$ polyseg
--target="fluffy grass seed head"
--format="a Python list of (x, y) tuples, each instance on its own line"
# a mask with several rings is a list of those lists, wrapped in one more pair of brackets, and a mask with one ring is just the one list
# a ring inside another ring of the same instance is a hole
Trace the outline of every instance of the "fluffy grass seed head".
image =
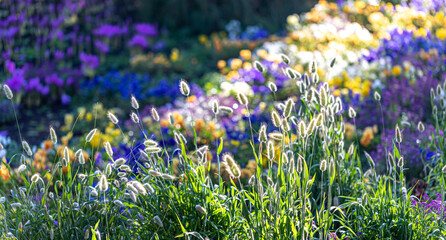
[(323, 172), (325, 172), (327, 168), (327, 163), (325, 159), (323, 159), (320, 164), (320, 170)]
[(11, 100), (13, 98), (13, 94), (10, 88), (7, 84), (4, 84), (3, 86), (3, 90), (7, 98), (7, 99)]
[(273, 82), (269, 82), (268, 85), (268, 89), (269, 87), (270, 91), (274, 93), (277, 92), (277, 85)]
[(161, 229), (163, 226), (163, 224), (159, 216), (155, 216), (153, 219), (156, 225), (157, 224)]
[(377, 91), (375, 91), (374, 94), (374, 99), (379, 102), (381, 100), (381, 96), (379, 92)]
[(221, 111), (228, 114), (232, 114), (233, 113), (233, 109), (230, 107), (224, 106), (220, 106), (219, 109)]
[(418, 130), (418, 131), (423, 132), (424, 132), (425, 128), (424, 124), (420, 121), (419, 122), (417, 126)]
[(58, 144), (57, 143), (57, 136), (55, 131), (53, 127), (51, 125), (50, 128), (50, 138), (54, 145)]
[(130, 115), (132, 121), (137, 124), (141, 121), (140, 120), (138, 116), (135, 112), (132, 112)]
[(291, 127), (289, 123), (286, 118), (283, 118), (282, 121), (281, 127), (284, 132), (289, 132), (291, 129)]
[(183, 79), (181, 79), (180, 82), (179, 86), (181, 94), (187, 97), (188, 96), (190, 95), (190, 88), (187, 82)]
[(266, 124), (262, 124), (259, 131), (259, 142), (263, 143), (267, 141), (267, 126)]
[(274, 159), (275, 155), (275, 151), (274, 144), (272, 141), (268, 141), (267, 146), (267, 156), (269, 160), (270, 160)]
[(31, 181), (34, 183), (37, 183), (39, 181), (40, 177), (41, 176), (37, 173), (35, 174), (31, 177)]
[(395, 130), (395, 138), (397, 143), (401, 143), (402, 141), (402, 134), (398, 125), (397, 123)]
[(322, 88), (321, 87), (319, 96), (320, 100), (320, 105), (325, 106), (328, 104), (328, 96), (326, 91), (325, 88)]
[(104, 143), (104, 147), (106, 151), (106, 152), (109, 156), (111, 159), (113, 156), (113, 150), (111, 146), (110, 141), (109, 143), (108, 141)]
[(195, 208), (197, 211), (204, 215), (206, 215), (206, 209), (200, 205), (196, 205)]
[(117, 117), (111, 112), (109, 111), (107, 114), (107, 116), (112, 123), (116, 125), (117, 125), (119, 121)]
[(402, 197), (404, 201), (405, 200), (407, 199), (407, 191), (406, 187), (402, 187), (402, 191), (401, 189), (402, 193)]
[(218, 115), (219, 113), (220, 107), (219, 109), (219, 104), (218, 100), (215, 99), (211, 101), (211, 106), (212, 110), (215, 115)]
[(313, 118), (308, 125), (307, 130), (307, 136), (309, 136), (313, 133), (316, 126), (314, 125), (316, 125), (316, 121), (315, 118)]
[(168, 114), (168, 120), (170, 125), (173, 126), (175, 125), (175, 120), (172, 113), (170, 111)]
[(243, 93), (239, 91), (237, 94), (237, 99), (240, 104), (246, 106), (248, 105), (248, 100), (247, 96)]
[(175, 177), (169, 174), (162, 174), (161, 177), (162, 178), (166, 180), (175, 180)]
[(91, 141), (96, 133), (97, 131), (96, 127), (95, 129), (93, 129), (87, 134), (86, 138), (86, 142), (91, 142)]
[(305, 137), (307, 132), (306, 131), (306, 126), (304, 121), (300, 121), (298, 128), (299, 132), (301, 138), (304, 138)]
[(226, 152), (223, 156), (223, 160), (226, 171), (227, 171), (231, 178), (239, 178), (241, 175), (241, 171), (238, 165), (235, 161), (231, 154), (227, 153)]
[(85, 158), (83, 152), (83, 151), (84, 150), (80, 149), (76, 151), (75, 156), (78, 160), (81, 165), (85, 164)]
[(100, 179), (99, 182), (99, 190), (101, 190), (103, 192), (107, 191), (109, 187), (109, 186), (106, 175), (104, 174), (103, 174)]
[(314, 60), (312, 60), (309, 66), (309, 71), (313, 74), (317, 72), (317, 62)]
[(280, 127), (281, 123), (280, 116), (276, 110), (272, 110), (271, 115), (272, 122), (275, 127)]
[(283, 63), (287, 64), (287, 65), (291, 63), (289, 62), (291, 62), (289, 57), (284, 54), (280, 54), (281, 60), (282, 58)]
[(305, 161), (305, 160), (300, 154), (297, 160), (297, 172), (300, 174), (303, 170), (303, 161)]
[(336, 57), (334, 57), (330, 62), (330, 68), (333, 68), (336, 62)]
[(127, 159), (120, 157), (122, 158), (118, 158), (113, 164), (114, 168), (118, 168), (124, 164), (125, 164), (126, 160)]
[(283, 152), (282, 155), (282, 161), (285, 165), (286, 164), (289, 162), (288, 154), (285, 152)]
[(140, 109), (139, 108), (139, 104), (137, 100), (133, 94), (131, 97), (131, 106), (136, 110)]
[(285, 103), (285, 108), (283, 112), (283, 114), (285, 118), (289, 118), (291, 115), (294, 104), (294, 102), (292, 98), (289, 98)]
[(109, 162), (109, 165), (108, 163), (106, 167), (105, 174), (106, 176), (110, 176), (112, 172), (112, 166)]
[(404, 158), (401, 156), (398, 161), (398, 166), (401, 170), (404, 166)]
[(69, 151), (69, 150), (67, 146), (65, 146), (64, 148), (63, 155), (64, 153), (63, 157), (67, 159), (68, 162), (70, 158)]
[(269, 137), (274, 140), (278, 141), (282, 141), (283, 137), (283, 134), (279, 132), (272, 132), (268, 134)]
[(254, 64), (254, 68), (258, 71), (262, 73), (266, 70), (265, 69), (264, 67), (259, 61), (255, 61)]
[(159, 122), (160, 118), (158, 113), (155, 107), (154, 106), (151, 110), (151, 114), (153, 119), (158, 122)]
[(20, 173), (24, 171), (26, 171), (27, 168), (25, 164), (23, 164), (19, 166), (17, 170), (18, 173)]
[(144, 141), (144, 145), (148, 147), (151, 146), (158, 146), (158, 142), (154, 140), (150, 139), (148, 139)]
[(335, 163), (333, 158), (330, 158), (330, 160), (328, 168), (330, 174), (334, 172), (335, 170)]
[(356, 111), (351, 107), (349, 107), (349, 113), (348, 111), (349, 115), (350, 118), (355, 118), (356, 116)]
[(23, 140), (25, 141), (22, 141), (22, 146), (25, 152), (30, 156), (32, 156), (32, 151), (27, 141)]

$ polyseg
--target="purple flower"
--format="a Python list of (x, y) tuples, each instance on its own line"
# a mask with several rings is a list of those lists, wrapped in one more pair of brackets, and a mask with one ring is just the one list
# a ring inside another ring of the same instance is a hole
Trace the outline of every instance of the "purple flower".
[(131, 47), (140, 47), (144, 49), (148, 47), (148, 44), (145, 36), (141, 35), (136, 35), (129, 41), (128, 45)]
[(6, 60), (5, 64), (6, 68), (11, 75), (14, 71), (15, 71), (16, 67), (15, 63), (13, 62), (8, 59), (9, 60)]
[(106, 53), (109, 52), (109, 46), (106, 44), (98, 40), (97, 39), (94, 43), (96, 48), (102, 53)]
[(61, 98), (61, 102), (63, 105), (67, 105), (70, 104), (71, 100), (71, 97), (69, 95), (65, 94), (63, 94)]
[(99, 65), (99, 58), (96, 56), (91, 54), (81, 53), (79, 57), (82, 63), (82, 67), (83, 71), (87, 69), (87, 68), (92, 70), (96, 69)]
[(156, 37), (158, 34), (158, 25), (156, 24), (142, 23), (138, 23), (140, 24), (135, 24), (134, 28), (138, 33), (139, 34), (151, 37)]

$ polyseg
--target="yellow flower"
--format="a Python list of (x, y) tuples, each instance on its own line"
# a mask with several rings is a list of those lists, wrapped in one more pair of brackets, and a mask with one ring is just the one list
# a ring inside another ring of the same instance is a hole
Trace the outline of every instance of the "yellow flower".
[(235, 140), (231, 140), (231, 145), (235, 146), (239, 146), (240, 145), (240, 141)]
[(246, 49), (245, 50), (241, 50), (240, 53), (241, 58), (246, 60), (251, 58), (251, 51)]
[(0, 176), (3, 180), (3, 181), (7, 182), (11, 179), (10, 176), (8, 168), (5, 166), (4, 166), (6, 162), (6, 158), (4, 157), (0, 163)]
[(93, 116), (90, 112), (86, 114), (86, 121), (88, 121), (88, 122), (93, 120)]
[(398, 65), (397, 65), (393, 67), (392, 70), (392, 74), (395, 76), (399, 76), (401, 74), (402, 70), (400, 66)]
[(258, 51), (257, 49), (257, 54), (259, 57), (263, 59), (267, 57), (268, 56), (268, 52), (264, 49), (259, 49)]
[(240, 68), (242, 65), (242, 60), (241, 60), (237, 58), (235, 59), (234, 59), (230, 62), (230, 66), (232, 70), (236, 70)]
[(446, 30), (445, 28), (441, 28), (437, 30), (436, 33), (437, 38), (438, 38), (443, 41), (444, 40), (446, 39)]
[(243, 69), (248, 70), (250, 70), (252, 68), (252, 64), (250, 62), (247, 62), (243, 63)]
[(336, 96), (340, 96), (341, 95), (341, 91), (338, 89), (337, 89), (333, 91), (333, 95)]
[(174, 50), (173, 48), (170, 56), (170, 60), (173, 62), (177, 61), (179, 58), (179, 50), (176, 48), (174, 48)]
[(224, 68), (226, 65), (226, 61), (222, 60), (219, 60), (217, 64), (217, 67), (220, 69)]
[(207, 42), (207, 40), (208, 40), (206, 35), (202, 34), (198, 37), (199, 42), (203, 44)]
[(417, 37), (426, 37), (427, 35), (427, 31), (423, 28), (419, 28), (419, 29), (415, 31), (414, 35)]
[(64, 118), (65, 118), (64, 121), (65, 121), (65, 125), (71, 125), (73, 122), (74, 118), (72, 114), (66, 114)]

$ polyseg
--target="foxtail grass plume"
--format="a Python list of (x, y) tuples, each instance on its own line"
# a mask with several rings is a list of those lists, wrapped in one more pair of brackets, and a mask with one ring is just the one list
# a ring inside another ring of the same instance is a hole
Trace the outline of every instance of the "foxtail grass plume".
[(103, 192), (107, 191), (109, 187), (106, 175), (103, 174), (100, 179), (99, 182), (99, 190), (101, 190)]
[(262, 73), (263, 73), (265, 69), (263, 65), (258, 61), (255, 61), (254, 64), (254, 68), (258, 71)]
[(76, 151), (75, 156), (78, 159), (79, 163), (83, 165), (84, 163), (85, 165), (85, 158), (83, 152), (83, 151), (84, 150), (80, 149)]
[(349, 115), (350, 118), (355, 118), (356, 116), (356, 111), (351, 107), (349, 107), (349, 113), (348, 111)]
[(159, 122), (160, 118), (158, 113), (156, 109), (156, 108), (153, 107), (151, 110), (151, 114), (153, 119), (158, 122)]
[(150, 139), (146, 139), (148, 140), (144, 141), (144, 145), (148, 147), (151, 146), (158, 146), (158, 142), (154, 140)]
[(440, 96), (442, 93), (442, 88), (440, 84), (438, 85), (437, 86), (436, 91), (438, 96)]
[(226, 171), (230, 176), (232, 178), (239, 178), (241, 175), (241, 171), (238, 165), (235, 161), (234, 159), (229, 153), (225, 153), (223, 156), (223, 160), (224, 164), (223, 165)]
[(398, 166), (401, 170), (403, 168), (404, 164), (404, 158), (401, 156), (398, 161)]
[(309, 68), (310, 66), (310, 69), (309, 69), (312, 74), (313, 72), (313, 74), (317, 72), (317, 64), (315, 60), (311, 61)]
[(122, 158), (118, 158), (113, 164), (115, 168), (118, 168), (126, 162), (126, 159), (125, 159), (121, 157)]
[(70, 158), (69, 150), (67, 146), (64, 147), (64, 153), (63, 151), (64, 155), (63, 157), (67, 159), (68, 162)]
[(303, 161), (305, 161), (305, 160), (300, 154), (297, 160), (297, 172), (300, 174), (303, 170)]
[(320, 105), (325, 106), (328, 104), (328, 98), (327, 93), (325, 89), (326, 88), (322, 88), (321, 87), (319, 96), (320, 98)]
[(313, 83), (318, 83), (320, 78), (319, 79), (319, 75), (317, 73), (313, 73), (315, 74), (312, 74), (312, 79)]
[(181, 79), (180, 82), (179, 86), (181, 94), (187, 97), (188, 95), (189, 97), (190, 92), (190, 88), (187, 82), (183, 79)]
[(219, 102), (215, 99), (211, 101), (211, 105), (213, 113), (216, 115), (220, 114), (219, 113)]
[(402, 141), (402, 134), (398, 125), (397, 123), (395, 130), (395, 138), (397, 143), (401, 143)]
[(22, 141), (22, 146), (25, 152), (30, 156), (32, 156), (32, 151), (27, 141)]
[(153, 219), (156, 224), (160, 227), (162, 228), (163, 226), (163, 224), (159, 216), (155, 216)]
[(424, 124), (423, 124), (420, 120), (417, 126), (417, 127), (420, 132), (424, 132), (425, 128)]
[(291, 79), (299, 79), (300, 74), (296, 71), (293, 69), (288, 67), (288, 68), (285, 69), (285, 72), (287, 76)]
[(272, 122), (275, 127), (280, 127), (281, 124), (280, 117), (277, 111), (276, 110), (272, 110), (271, 114)]
[(301, 138), (304, 138), (306, 135), (306, 126), (304, 121), (300, 121), (298, 128), (299, 132)]
[(23, 164), (19, 166), (17, 170), (18, 173), (20, 173), (24, 171), (26, 171), (27, 168), (25, 164)]
[(304, 88), (304, 83), (300, 81), (297, 81), (296, 84), (299, 90), (300, 95), (301, 94), (304, 93), (305, 89)]
[(278, 132), (271, 132), (273, 133), (269, 133), (268, 136), (274, 140), (279, 141), (281, 141), (283, 138), (283, 134)]
[(148, 173), (153, 176), (156, 177), (160, 177), (162, 174), (160, 172), (153, 170), (149, 170)]
[(56, 145), (57, 143), (57, 136), (55, 131), (53, 127), (51, 125), (50, 130), (50, 138), (53, 144)]
[(228, 114), (232, 114), (233, 113), (233, 109), (230, 107), (224, 106), (220, 106), (219, 109), (221, 111)]
[(395, 160), (392, 154), (389, 152), (388, 155), (389, 162), (393, 168), (395, 165)]
[(298, 119), (296, 116), (291, 116), (290, 119), (291, 123), (295, 126), (298, 126), (298, 122), (299, 124)]
[(277, 92), (277, 85), (273, 82), (269, 82), (268, 85), (268, 89), (269, 87), (270, 91), (274, 93)]
[(375, 91), (374, 94), (374, 99), (379, 102), (381, 100), (381, 96), (379, 92)]
[(433, 88), (430, 89), (430, 95), (432, 103), (435, 99), (435, 93)]
[(289, 98), (285, 103), (285, 108), (283, 114), (285, 118), (289, 118), (291, 115), (294, 104), (294, 103), (293, 99)]
[(263, 143), (267, 141), (267, 135), (266, 130), (267, 132), (267, 128), (266, 124), (262, 124), (259, 131), (259, 142)]
[(206, 209), (200, 205), (196, 205), (195, 207), (197, 211), (204, 215), (206, 215)]
[(248, 100), (247, 96), (243, 93), (239, 91), (237, 94), (237, 99), (240, 104), (246, 106), (248, 105)]
[(321, 113), (320, 112), (316, 118), (316, 126), (320, 126), (319, 127), (323, 126), (324, 122), (324, 114)]
[(285, 165), (286, 164), (289, 162), (288, 154), (285, 152), (283, 152), (282, 155), (282, 161)]
[(267, 156), (269, 160), (271, 160), (275, 158), (275, 152), (274, 145), (272, 141), (268, 141), (267, 146)]
[(407, 198), (407, 191), (406, 187), (402, 187), (402, 196), (403, 200), (406, 200)]
[(3, 87), (4, 92), (7, 98), (7, 99), (11, 100), (13, 98), (13, 94), (10, 88), (7, 84), (4, 84)]
[(37, 183), (39, 181), (40, 177), (41, 176), (37, 173), (35, 174), (31, 177), (31, 181), (34, 183)]
[(97, 131), (96, 127), (95, 129), (93, 129), (87, 134), (86, 138), (86, 142), (91, 142), (91, 141), (96, 133)]
[(281, 127), (284, 132), (289, 132), (291, 129), (290, 125), (286, 118), (283, 118), (282, 120)]
[(139, 108), (139, 104), (137, 100), (134, 96), (133, 94), (131, 97), (131, 104), (132, 108), (135, 108), (133, 109), (138, 110)]
[(283, 62), (288, 65), (289, 63), (290, 65), (290, 61), (291, 62), (289, 57), (284, 54), (280, 54), (280, 56)]
[(335, 163), (333, 158), (331, 158), (330, 161), (328, 168), (329, 166), (329, 170), (330, 174), (334, 172), (335, 170)]
[(119, 121), (117, 117), (112, 113), (109, 111), (107, 114), (107, 115), (109, 119), (113, 124), (117, 125)]
[(140, 120), (138, 116), (135, 112), (132, 112), (130, 115), (132, 121), (137, 124), (141, 121)]
[(309, 76), (306, 72), (304, 75), (304, 83), (306, 88), (309, 88), (311, 85), (311, 81)]
[(113, 150), (111, 146), (110, 141), (109, 143), (108, 141), (104, 143), (104, 147), (106, 151), (106, 152), (109, 156), (111, 159), (113, 156)]
[(327, 167), (327, 163), (325, 159), (323, 159), (320, 164), (320, 170), (323, 172), (325, 172)]
[(331, 60), (330, 64), (330, 68), (333, 68), (336, 62), (336, 57), (335, 57)]
[(433, 110), (432, 111), (434, 118), (437, 118), (437, 115), (438, 111), (437, 106), (433, 106)]
[(170, 111), (168, 114), (168, 120), (170, 125), (173, 126), (175, 125), (175, 118), (174, 118), (172, 113)]
[(353, 156), (352, 155), (354, 152), (354, 145), (352, 142), (348, 150), (349, 156)]
[(105, 174), (106, 176), (110, 176), (112, 172), (112, 166), (109, 162), (109, 165), (108, 163), (106, 167)]
[(308, 136), (312, 135), (313, 131), (314, 133), (315, 125), (316, 125), (315, 122), (315, 118), (313, 118), (308, 125), (307, 130), (307, 131), (306, 135)]

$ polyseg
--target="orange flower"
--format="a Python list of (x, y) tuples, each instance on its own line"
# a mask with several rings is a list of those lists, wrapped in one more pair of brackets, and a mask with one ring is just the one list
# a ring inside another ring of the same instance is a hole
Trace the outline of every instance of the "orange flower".
[(44, 150), (47, 151), (51, 149), (53, 149), (54, 145), (53, 147), (53, 142), (49, 140), (45, 141), (44, 142)]
[(5, 156), (2, 160), (2, 162), (0, 164), (0, 176), (3, 180), (4, 181), (6, 182), (10, 180), (11, 179), (8, 168), (5, 166), (4, 166), (6, 162)]
[(368, 127), (364, 129), (363, 135), (360, 141), (361, 145), (365, 147), (368, 147), (371, 141), (374, 138), (373, 129), (372, 127)]
[(246, 49), (245, 50), (241, 50), (240, 53), (241, 58), (246, 60), (251, 58), (251, 51)]

